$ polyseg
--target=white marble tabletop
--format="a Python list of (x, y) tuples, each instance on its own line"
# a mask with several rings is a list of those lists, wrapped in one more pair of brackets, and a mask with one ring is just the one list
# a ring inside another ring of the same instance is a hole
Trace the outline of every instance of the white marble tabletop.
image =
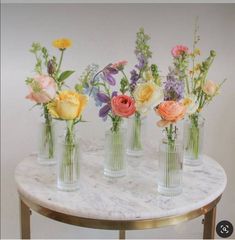
[(15, 173), (15, 177), (18, 190), (25, 197), (34, 202), (52, 210), (71, 215), (88, 218), (112, 220), (129, 220), (158, 218), (183, 214), (194, 210), (206, 205), (218, 197), (224, 191), (227, 180), (226, 175), (222, 167), (215, 160), (205, 155), (201, 166), (195, 167), (184, 166), (183, 173), (183, 192), (181, 195), (174, 197), (161, 196), (157, 191), (157, 175), (158, 165), (157, 154), (152, 150), (148, 150), (144, 158), (128, 158), (128, 173), (125, 177), (113, 179), (103, 176), (103, 157), (104, 153), (102, 149), (90, 149), (84, 153), (81, 162), (80, 189), (75, 192), (64, 192), (56, 189), (56, 166), (42, 166), (37, 163), (35, 154), (24, 159), (17, 167)]

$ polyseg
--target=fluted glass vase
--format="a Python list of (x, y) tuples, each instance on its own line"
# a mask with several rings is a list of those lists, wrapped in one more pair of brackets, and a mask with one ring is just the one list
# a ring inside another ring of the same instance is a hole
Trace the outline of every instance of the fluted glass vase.
[(44, 121), (39, 123), (38, 132), (39, 130), (38, 139), (38, 155), (37, 159), (39, 164), (46, 165), (52, 165), (56, 163), (56, 160), (54, 155), (55, 151), (55, 128), (54, 123), (53, 123), (51, 118), (47, 117)]
[(60, 141), (57, 144), (57, 154), (58, 164), (57, 185), (58, 189), (65, 191), (73, 191), (79, 188), (80, 165), (80, 153), (79, 142), (75, 134), (74, 127), (69, 120), (67, 123), (67, 129), (65, 137)]
[(182, 191), (182, 177), (183, 155), (183, 146), (182, 142), (177, 140), (177, 136), (176, 131), (173, 130), (172, 124), (167, 130), (167, 137), (162, 140), (159, 147), (159, 159), (158, 182), (158, 192), (163, 195), (170, 196), (174, 196), (179, 195)]
[(195, 114), (190, 116), (185, 120), (184, 125), (184, 162), (186, 165), (197, 166), (201, 164), (202, 162), (203, 140), (204, 130), (204, 118), (197, 114)]
[(111, 177), (121, 177), (125, 175), (126, 171), (126, 131), (122, 128), (121, 127), (115, 130), (107, 130), (105, 134), (105, 156), (104, 171), (104, 175)]
[(146, 131), (146, 117), (142, 117), (139, 113), (136, 113), (136, 114), (128, 119), (128, 125), (127, 134), (128, 132), (127, 139), (127, 155), (136, 157), (143, 156), (144, 152), (145, 137)]

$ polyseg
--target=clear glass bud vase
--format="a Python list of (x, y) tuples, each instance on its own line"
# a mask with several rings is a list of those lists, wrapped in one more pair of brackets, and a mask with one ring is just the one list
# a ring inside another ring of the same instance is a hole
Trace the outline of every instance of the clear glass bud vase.
[(164, 139), (160, 144), (159, 150), (160, 156), (159, 162), (158, 179), (158, 192), (163, 195), (170, 196), (174, 196), (179, 195), (182, 191), (182, 178), (183, 148), (183, 144), (180, 142), (175, 140), (171, 141)]
[(136, 157), (143, 156), (144, 152), (145, 137), (146, 129), (146, 124), (147, 116), (143, 117), (139, 114), (135, 114), (135, 115), (131, 117), (128, 119), (127, 140), (127, 155)]
[(125, 175), (126, 173), (126, 130), (122, 128), (118, 128), (117, 130), (107, 130), (105, 134), (105, 156), (104, 171), (104, 175), (111, 177), (120, 177)]
[(57, 185), (58, 189), (65, 191), (73, 191), (79, 188), (80, 165), (80, 153), (79, 142), (77, 138), (76, 138), (72, 128), (68, 128), (67, 131), (65, 138), (57, 143), (57, 154), (58, 166), (57, 181)]
[(53, 121), (52, 123), (52, 119), (48, 119), (44, 122), (40, 122), (39, 125), (38, 132), (39, 130), (38, 143), (38, 160), (39, 164), (46, 165), (51, 165), (56, 163), (56, 160), (54, 155), (55, 151), (55, 127)]
[(203, 141), (204, 129), (204, 118), (203, 118), (199, 115), (192, 115), (184, 121), (184, 163), (187, 165), (196, 166), (201, 164), (202, 162)]

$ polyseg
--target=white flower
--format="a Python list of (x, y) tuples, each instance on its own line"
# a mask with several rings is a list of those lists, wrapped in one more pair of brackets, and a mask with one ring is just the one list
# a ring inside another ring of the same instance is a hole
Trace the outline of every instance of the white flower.
[(161, 88), (151, 81), (143, 83), (141, 83), (137, 85), (133, 93), (133, 96), (135, 100), (137, 110), (140, 114), (145, 115), (149, 109), (158, 105), (163, 99), (164, 98), (162, 88)]
[(183, 99), (183, 103), (186, 107), (187, 108), (186, 113), (190, 115), (195, 113), (197, 110), (199, 106), (199, 101), (198, 103), (197, 98), (194, 94), (190, 94), (188, 95)]

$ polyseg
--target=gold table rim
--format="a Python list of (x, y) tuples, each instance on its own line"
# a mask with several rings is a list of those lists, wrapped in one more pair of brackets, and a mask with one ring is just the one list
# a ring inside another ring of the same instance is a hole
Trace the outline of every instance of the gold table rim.
[(88, 218), (76, 216), (55, 211), (48, 208), (42, 206), (30, 200), (26, 197), (19, 193), (20, 198), (29, 208), (42, 215), (49, 218), (54, 220), (72, 225), (89, 228), (99, 229), (114, 230), (141, 230), (154, 228), (158, 228), (166, 226), (175, 225), (179, 223), (193, 219), (205, 214), (215, 207), (220, 200), (222, 196), (222, 194), (209, 203), (202, 207), (183, 214), (165, 217), (159, 218), (142, 219), (126, 220), (120, 220), (100, 219)]

